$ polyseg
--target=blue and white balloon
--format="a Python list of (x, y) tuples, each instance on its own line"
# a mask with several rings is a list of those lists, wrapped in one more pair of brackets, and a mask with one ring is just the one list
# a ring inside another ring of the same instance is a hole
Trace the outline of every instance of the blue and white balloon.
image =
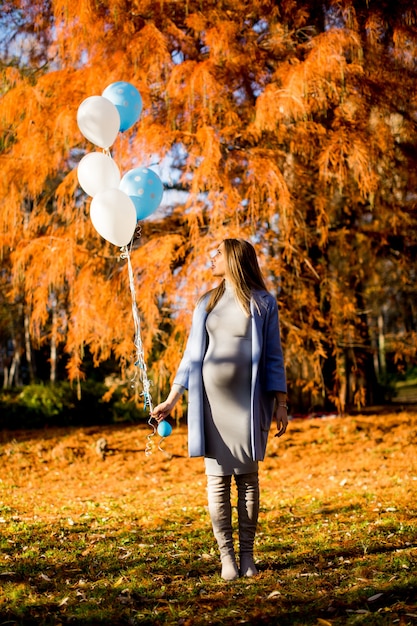
[(130, 83), (122, 81), (119, 81), (108, 85), (101, 95), (114, 104), (118, 111), (120, 116), (120, 131), (123, 132), (132, 127), (138, 120), (142, 110), (142, 99), (138, 90)]
[(158, 207), (162, 199), (164, 189), (161, 181), (157, 174), (151, 169), (144, 167), (139, 167), (131, 170), (122, 177), (119, 188), (131, 198), (136, 208), (137, 220), (141, 220), (152, 214)]
[(95, 145), (104, 149), (108, 149), (112, 145), (118, 134), (120, 125), (120, 116), (117, 107), (106, 98), (99, 96), (90, 96), (83, 101), (80, 105), (77, 112), (77, 121), (79, 129), (86, 139), (90, 141)]
[(162, 437), (168, 437), (172, 432), (172, 426), (167, 421), (163, 420), (158, 424), (157, 430), (158, 434)]
[(93, 226), (102, 237), (114, 245), (121, 247), (126, 246), (131, 240), (134, 234), (137, 222), (136, 221), (135, 208), (129, 197), (120, 190), (110, 188), (98, 192), (92, 199), (90, 207), (90, 215)]
[(99, 192), (109, 188), (118, 188), (121, 178), (118, 166), (110, 156), (106, 154), (98, 152), (93, 152), (87, 154), (83, 157), (78, 165), (77, 172), (78, 180), (81, 187), (87, 194), (93, 197)]

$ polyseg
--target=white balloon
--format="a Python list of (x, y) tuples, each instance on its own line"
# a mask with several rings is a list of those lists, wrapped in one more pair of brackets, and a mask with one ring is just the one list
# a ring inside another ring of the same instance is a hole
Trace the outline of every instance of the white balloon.
[(128, 195), (118, 189), (107, 189), (97, 193), (91, 201), (90, 212), (90, 216), (94, 227), (101, 236), (108, 241), (113, 244), (120, 247), (127, 245), (131, 240), (135, 231), (137, 222), (135, 205)]
[(112, 145), (120, 129), (120, 115), (115, 105), (103, 96), (90, 96), (81, 103), (77, 112), (77, 121), (79, 129), (84, 136), (86, 138), (94, 144), (102, 148), (107, 149)]
[(77, 173), (79, 183), (82, 188), (88, 195), (93, 197), (99, 192), (109, 188), (118, 188), (121, 177), (119, 169), (117, 165), (111, 157), (103, 153), (97, 152), (93, 152), (85, 155), (78, 164)]

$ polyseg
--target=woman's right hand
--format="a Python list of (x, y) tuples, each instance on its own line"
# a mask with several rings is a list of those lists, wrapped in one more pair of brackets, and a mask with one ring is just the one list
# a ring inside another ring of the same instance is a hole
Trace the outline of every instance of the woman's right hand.
[(182, 395), (177, 389), (173, 388), (170, 392), (166, 400), (155, 407), (151, 413), (151, 416), (159, 422), (165, 419), (171, 412)]
[(171, 412), (175, 405), (167, 400), (155, 406), (150, 415), (159, 422), (165, 419)]

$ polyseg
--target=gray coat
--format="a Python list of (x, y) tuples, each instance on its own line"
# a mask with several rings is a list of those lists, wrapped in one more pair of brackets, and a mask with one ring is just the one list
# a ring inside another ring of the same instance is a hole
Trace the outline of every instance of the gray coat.
[[(252, 371), (251, 394), (251, 444), (253, 460), (263, 460), (265, 455), (267, 440), (272, 418), (274, 402), (274, 391), (286, 392), (286, 380), (280, 336), (278, 309), (276, 299), (266, 291), (258, 291), (253, 293), (251, 304), (252, 334)], [(209, 297), (207, 293), (197, 305), (193, 315), (192, 324), (185, 351), (176, 375), (174, 383), (188, 389), (188, 448), (190, 457), (204, 456), (205, 451), (204, 430), (204, 396), (202, 366), (207, 347), (208, 337), (205, 324), (207, 316), (206, 305)]]

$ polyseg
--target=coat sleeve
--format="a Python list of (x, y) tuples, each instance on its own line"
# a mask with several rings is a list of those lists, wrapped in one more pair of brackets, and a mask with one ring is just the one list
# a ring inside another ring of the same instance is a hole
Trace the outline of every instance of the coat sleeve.
[(286, 392), (286, 380), (280, 335), (278, 309), (276, 300), (271, 294), (264, 292), (257, 295), (253, 314), (254, 318), (253, 355), (252, 387), (251, 434), (252, 454), (254, 460), (263, 460), (265, 456), (269, 430), (271, 425), (274, 405), (274, 391)]
[[(205, 305), (205, 301), (200, 301), (195, 308), (193, 315), (191, 327), (185, 350), (176, 374), (174, 381), (174, 383), (183, 387), (188, 390), (189, 386), (190, 373), (195, 360), (196, 351), (199, 351), (199, 345), (201, 341), (202, 328), (201, 320)], [(199, 358), (202, 358), (203, 354), (198, 354)]]
[(279, 315), (276, 299), (272, 296), (268, 296), (268, 302), (267, 313), (264, 326), (263, 349), (263, 357), (264, 387), (266, 392), (287, 392), (286, 378), (283, 353), (280, 334)]
[(205, 321), (207, 314), (205, 308), (206, 302), (205, 298), (198, 303), (194, 313), (189, 336), (184, 354), (173, 383), (188, 389), (188, 408), (187, 412), (188, 432), (188, 448), (190, 457), (204, 456), (205, 447), (204, 424), (204, 398), (202, 372), (202, 365), (207, 343), (207, 335), (205, 329)]
[(193, 336), (193, 326), (192, 324), (190, 331), (187, 341), (186, 347), (174, 380), (174, 384), (182, 387), (188, 390), (189, 384), (189, 380), (191, 359), (190, 354), (193, 341), (192, 334)]

